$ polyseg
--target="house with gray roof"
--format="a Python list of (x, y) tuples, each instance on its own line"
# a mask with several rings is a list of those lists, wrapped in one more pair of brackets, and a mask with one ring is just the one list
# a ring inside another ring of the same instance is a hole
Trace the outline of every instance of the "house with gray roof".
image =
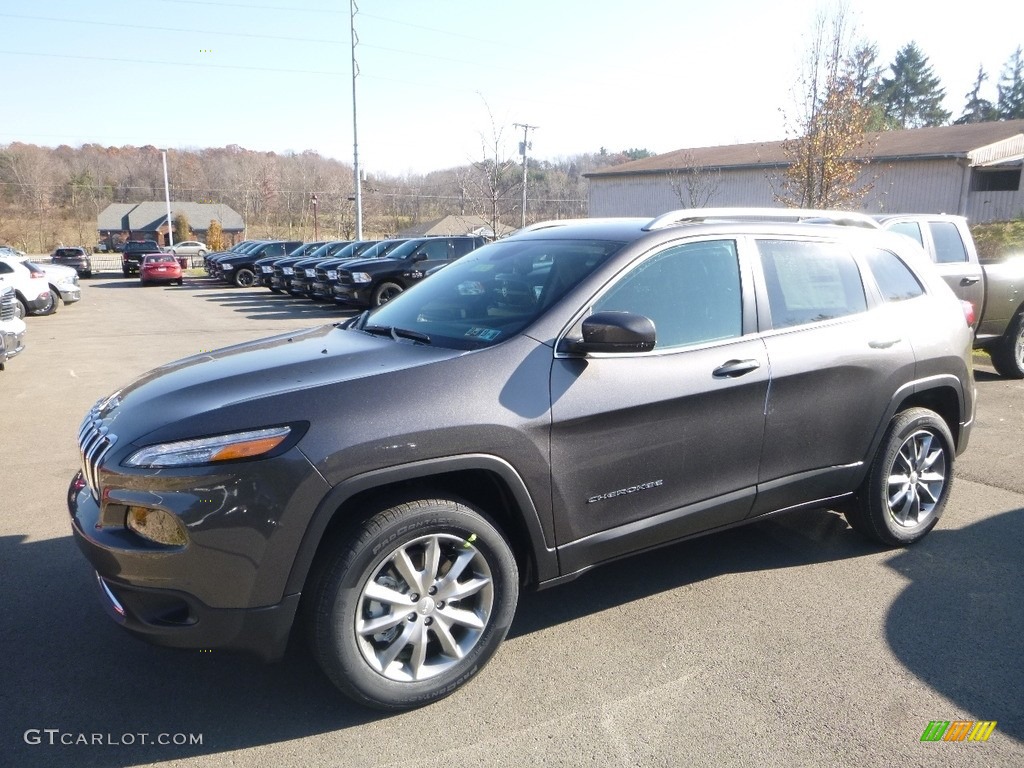
[(411, 238), (415, 237), (438, 236), (478, 235), (491, 238), (502, 237), (512, 232), (514, 228), (498, 223), (498, 233), (494, 232), (489, 219), (479, 215), (461, 215), (448, 215), (441, 219), (421, 223), (405, 229), (398, 233), (397, 237)]
[[(110, 247), (128, 240), (154, 240), (161, 245), (168, 245), (169, 225), (167, 217), (167, 205), (165, 201), (160, 202), (122, 203), (111, 204), (98, 215), (98, 228), (100, 239)], [(216, 220), (221, 224), (225, 241), (232, 245), (243, 239), (245, 227), (243, 217), (227, 205), (186, 202), (171, 202), (171, 223), (178, 214), (183, 214), (196, 238), (205, 241), (210, 222)]]
[[(1024, 159), (1024, 119), (872, 133), (866, 134), (864, 164), (859, 182), (870, 187), (859, 208), (866, 213), (945, 213), (965, 215), (974, 223), (1024, 218), (1024, 190), (1020, 184)], [(589, 181), (589, 215), (593, 217), (616, 216), (654, 216), (670, 210), (695, 206), (778, 206), (777, 195), (782, 190), (784, 171), (789, 163), (781, 141), (676, 150), (586, 174)]]

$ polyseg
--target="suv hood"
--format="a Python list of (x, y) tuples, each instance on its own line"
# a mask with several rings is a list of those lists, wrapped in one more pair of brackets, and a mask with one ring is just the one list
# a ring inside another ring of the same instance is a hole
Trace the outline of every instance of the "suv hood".
[[(466, 354), (458, 350), (431, 347), (329, 326), (323, 326), (294, 333), (281, 335), (192, 356), (150, 371), (111, 398), (114, 407), (107, 405), (102, 413), (110, 429), (123, 440), (135, 441), (154, 431), (181, 421), (203, 424), (218, 410), (298, 391), (305, 398), (325, 396), (317, 388), (366, 377), (424, 365)], [(252, 412), (252, 421), (239, 428), (257, 428), (275, 420), (274, 408), (262, 415)]]

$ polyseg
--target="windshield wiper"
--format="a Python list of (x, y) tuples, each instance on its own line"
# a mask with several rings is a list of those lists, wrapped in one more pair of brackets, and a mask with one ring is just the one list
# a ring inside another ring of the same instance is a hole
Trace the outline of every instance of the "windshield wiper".
[(365, 325), (360, 329), (369, 333), (379, 335), (390, 335), (396, 342), (400, 338), (404, 338), (424, 344), (431, 344), (431, 340), (428, 335), (412, 330), (387, 326), (369, 325)]

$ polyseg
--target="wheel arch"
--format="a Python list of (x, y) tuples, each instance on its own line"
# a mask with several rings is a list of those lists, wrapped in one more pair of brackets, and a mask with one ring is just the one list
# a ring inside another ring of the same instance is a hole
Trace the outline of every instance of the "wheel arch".
[(388, 507), (418, 498), (442, 497), (464, 502), (484, 512), (504, 534), (520, 567), (524, 582), (535, 584), (558, 576), (557, 553), (546, 542), (539, 514), (522, 479), (512, 466), (498, 457), (483, 455), (469, 455), (418, 462), (359, 475), (336, 485), (317, 507), (300, 544), (286, 586), (286, 595), (301, 592), (320, 552), (338, 532)]
[(866, 475), (893, 418), (899, 413), (913, 407), (922, 407), (933, 411), (939, 415), (947, 425), (953, 437), (955, 453), (959, 454), (963, 431), (962, 416), (965, 410), (965, 398), (960, 379), (951, 375), (942, 375), (907, 383), (895, 392), (886, 411), (875, 432), (868, 452), (862, 465), (860, 481)]

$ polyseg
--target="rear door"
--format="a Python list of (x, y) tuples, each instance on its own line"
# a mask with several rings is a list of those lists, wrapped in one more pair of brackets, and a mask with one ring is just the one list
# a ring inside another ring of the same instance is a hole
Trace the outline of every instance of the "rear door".
[(873, 282), (861, 273), (868, 268), (846, 245), (824, 239), (755, 238), (753, 244), (758, 252), (764, 289), (760, 320), (772, 374), (766, 412), (764, 446), (760, 464), (757, 502), (752, 514), (758, 514), (846, 492), (859, 470), (893, 395), (894, 383), (914, 378), (915, 357), (905, 326), (881, 305)]

